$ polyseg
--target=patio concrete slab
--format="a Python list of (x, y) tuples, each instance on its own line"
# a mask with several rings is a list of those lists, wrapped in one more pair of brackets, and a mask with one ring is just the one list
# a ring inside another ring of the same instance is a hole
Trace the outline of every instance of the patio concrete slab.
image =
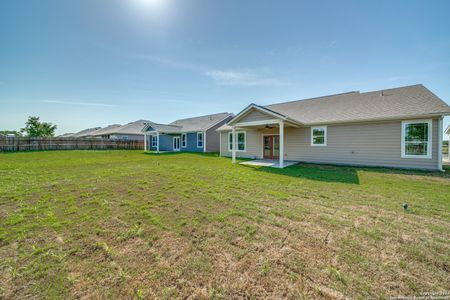
[[(251, 166), (268, 167), (280, 168), (279, 164), (279, 160), (269, 160), (266, 159), (262, 160), (255, 160), (242, 162), (239, 164)], [(284, 161), (284, 167), (287, 167), (295, 164), (298, 162), (292, 161)]]

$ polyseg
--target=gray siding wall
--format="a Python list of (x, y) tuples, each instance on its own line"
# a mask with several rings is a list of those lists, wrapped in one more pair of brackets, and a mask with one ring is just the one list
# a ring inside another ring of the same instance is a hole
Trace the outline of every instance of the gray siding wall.
[[(198, 148), (197, 145), (197, 132), (191, 132), (187, 133), (187, 147), (184, 148), (180, 146), (180, 150), (186, 152), (203, 152), (203, 148)], [(181, 144), (181, 139), (180, 142)]]
[(220, 135), (216, 130), (221, 126), (233, 118), (234, 117), (230, 116), (229, 117), (225, 119), (221, 122), (207, 130), (206, 133), (206, 152), (219, 152), (220, 146)]
[[(422, 169), (438, 169), (438, 120), (432, 120), (432, 159), (416, 158), (401, 158), (401, 121), (393, 121), (376, 123), (327, 125), (327, 146), (310, 146), (310, 127), (296, 128), (285, 128), (285, 160), (321, 163), (392, 167)], [(237, 153), (238, 157), (253, 157), (262, 158), (262, 134), (269, 133), (265, 130), (253, 131), (247, 131), (247, 151), (243, 153)], [(223, 156), (231, 156), (227, 143), (228, 133), (224, 132), (222, 136), (222, 143), (221, 147)], [(270, 131), (277, 133), (277, 129)]]
[(259, 121), (271, 119), (275, 119), (276, 118), (267, 114), (254, 109), (253, 109), (242, 118), (240, 119), (238, 123), (243, 122)]
[[(173, 135), (160, 134), (159, 137), (159, 144), (160, 142), (159, 149), (161, 151), (173, 151)], [(149, 149), (152, 150), (157, 150), (157, 147), (151, 147), (151, 143), (150, 142), (151, 140), (149, 135)]]

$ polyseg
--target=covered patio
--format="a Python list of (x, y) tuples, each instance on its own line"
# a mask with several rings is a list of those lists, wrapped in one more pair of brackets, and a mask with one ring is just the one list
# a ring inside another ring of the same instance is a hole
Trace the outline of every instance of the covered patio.
[(271, 136), (275, 138), (268, 138), (264, 139), (264, 134), (261, 146), (263, 148), (261, 157), (258, 160), (240, 163), (245, 165), (264, 166), (268, 166), (278, 168), (283, 168), (295, 164), (295, 162), (289, 161), (285, 161), (285, 142), (284, 133), (286, 127), (300, 127), (302, 124), (283, 115), (270, 110), (264, 107), (259, 106), (255, 104), (251, 104), (228, 123), (231, 128), (231, 141), (232, 145), (231, 150), (232, 162), (236, 164), (236, 152), (239, 151), (238, 144), (238, 131), (248, 129), (274, 129), (275, 134), (267, 134), (267, 136)]

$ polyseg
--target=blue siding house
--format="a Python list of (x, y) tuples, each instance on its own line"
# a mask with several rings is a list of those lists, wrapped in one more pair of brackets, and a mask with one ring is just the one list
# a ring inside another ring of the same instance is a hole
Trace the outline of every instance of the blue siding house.
[(168, 124), (161, 124), (150, 122), (143, 129), (145, 145), (145, 151), (173, 151), (196, 152), (219, 152), (220, 146), (220, 137), (216, 129), (225, 124), (234, 116), (230, 113), (219, 113), (215, 114), (178, 120)]

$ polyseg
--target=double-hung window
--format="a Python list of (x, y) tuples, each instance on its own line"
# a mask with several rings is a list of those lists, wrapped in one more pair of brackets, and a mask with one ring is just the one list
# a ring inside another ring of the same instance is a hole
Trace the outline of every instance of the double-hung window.
[(311, 127), (311, 146), (326, 146), (327, 144), (327, 126), (320, 126), (316, 127)]
[(203, 132), (198, 132), (197, 135), (197, 148), (203, 148), (204, 141), (204, 137)]
[(432, 158), (432, 120), (415, 120), (413, 121), (402, 121), (402, 141), (401, 145), (402, 147), (401, 158)]
[(187, 146), (187, 135), (186, 133), (182, 133), (181, 136), (181, 146), (182, 148), (186, 148)]
[[(246, 132), (236, 132), (237, 140), (237, 147), (236, 151), (246, 152)], [(232, 151), (233, 147), (233, 137), (232, 132), (229, 132), (228, 135), (228, 150), (231, 151)]]

